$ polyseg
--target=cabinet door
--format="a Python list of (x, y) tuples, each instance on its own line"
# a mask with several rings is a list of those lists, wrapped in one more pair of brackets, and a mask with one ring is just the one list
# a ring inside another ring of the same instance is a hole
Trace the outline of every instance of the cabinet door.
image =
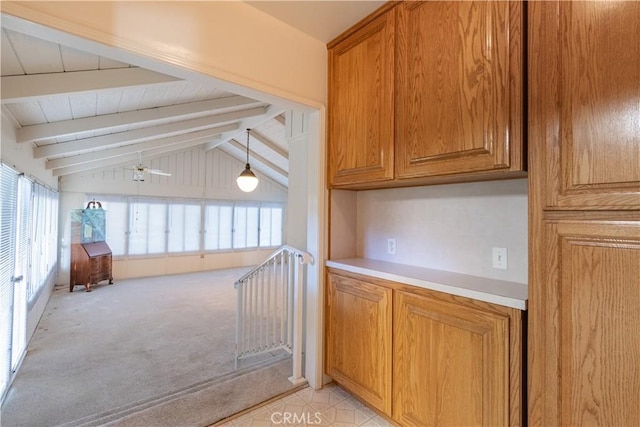
[(530, 52), (536, 56), (529, 61), (531, 127), (529, 140), (534, 144), (532, 168), (540, 167), (546, 182), (542, 208), (570, 210), (640, 209), (640, 2), (596, 2), (590, 1), (560, 2), (530, 2)]
[(532, 254), (532, 261), (538, 266), (533, 272), (534, 278), (545, 277), (535, 281), (531, 293), (530, 334), (530, 367), (529, 420), (531, 425), (567, 425), (640, 426), (640, 221), (578, 221), (560, 220), (545, 222), (543, 243)]
[(424, 296), (398, 291), (394, 297), (394, 391), (393, 418), (403, 425), (426, 426), (482, 425), (487, 426), (509, 425), (509, 316), (480, 310)]
[(522, 170), (524, 166), (522, 158), (522, 2), (446, 1), (403, 2), (398, 8), (397, 36), (396, 113), (396, 174), (398, 178), (423, 177), (482, 171), (505, 170)]
[(337, 382), (382, 412), (391, 415), (391, 408), (392, 302), (392, 290), (370, 283), (330, 273), (328, 283), (326, 321), (326, 370)]
[(390, 180), (393, 176), (393, 133), (394, 125), (393, 102), (394, 58), (394, 10), (390, 10), (329, 48), (328, 166), (330, 184), (334, 186)]

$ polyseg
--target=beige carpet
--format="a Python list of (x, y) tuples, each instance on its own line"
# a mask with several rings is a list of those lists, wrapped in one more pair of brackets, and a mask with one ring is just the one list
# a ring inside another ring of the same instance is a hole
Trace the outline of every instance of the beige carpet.
[(243, 364), (238, 372), (233, 371), (233, 357), (235, 326), (235, 292), (233, 284), (247, 269), (233, 269), (181, 275), (118, 281), (113, 285), (98, 285), (88, 294), (79, 287), (71, 294), (64, 285), (55, 290), (28, 348), (27, 355), (2, 407), (2, 426), (104, 425), (206, 425), (293, 388), (286, 378), (290, 373), (290, 359), (278, 354), (269, 354)]

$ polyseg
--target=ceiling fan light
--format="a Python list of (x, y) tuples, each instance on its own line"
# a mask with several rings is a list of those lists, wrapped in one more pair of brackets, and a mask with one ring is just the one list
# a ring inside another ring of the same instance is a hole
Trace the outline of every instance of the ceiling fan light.
[(144, 171), (139, 169), (134, 169), (133, 172), (133, 180), (136, 181), (144, 181)]
[(246, 192), (251, 192), (255, 190), (257, 186), (259, 181), (255, 174), (251, 171), (249, 163), (247, 163), (245, 168), (237, 178), (236, 180), (237, 184), (241, 191)]

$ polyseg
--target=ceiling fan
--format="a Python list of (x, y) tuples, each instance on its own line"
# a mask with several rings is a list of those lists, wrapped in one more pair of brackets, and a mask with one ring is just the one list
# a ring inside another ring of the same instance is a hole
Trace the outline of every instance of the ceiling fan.
[(126, 168), (133, 171), (133, 181), (140, 181), (140, 182), (145, 180), (145, 174), (147, 173), (155, 175), (166, 176), (171, 176), (171, 174), (158, 169), (152, 169), (144, 165), (143, 166), (141, 155), (140, 153), (140, 159), (138, 164), (134, 165), (130, 168)]

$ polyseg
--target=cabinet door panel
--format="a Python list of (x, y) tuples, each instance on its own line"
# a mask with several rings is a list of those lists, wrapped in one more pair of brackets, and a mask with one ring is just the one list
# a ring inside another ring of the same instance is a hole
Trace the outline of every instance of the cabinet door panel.
[(435, 299), (398, 291), (394, 298), (394, 326), (396, 331), (394, 354), (394, 418), (404, 425), (509, 425), (509, 317)]
[(510, 143), (515, 147), (522, 142), (520, 119), (511, 121), (511, 112), (516, 118), (521, 112), (520, 45), (513, 41), (520, 38), (521, 5), (515, 2), (407, 2), (398, 7), (398, 26), (397, 54), (399, 67), (396, 77), (397, 98), (396, 157), (396, 171), (399, 178), (405, 177), (428, 176), (511, 168)]
[(578, 221), (548, 222), (545, 227), (547, 250), (544, 256), (534, 256), (534, 262), (540, 262), (546, 272), (546, 289), (536, 290), (532, 303), (531, 331), (533, 340), (532, 389), (534, 400), (532, 419), (546, 425), (640, 425), (640, 419), (640, 338), (640, 236), (640, 223)]
[(327, 305), (326, 364), (327, 373), (342, 385), (356, 394), (376, 408), (391, 416), (391, 412), (392, 298), (392, 290), (362, 281), (336, 275), (329, 274)]
[(371, 22), (354, 34), (329, 49), (329, 131), (328, 162), (330, 183), (335, 186), (389, 180), (393, 178), (393, 139), (394, 119), (393, 110), (394, 42), (395, 38), (394, 25), (394, 11), (391, 10)]
[[(530, 139), (544, 149), (534, 155), (547, 156), (541, 162), (546, 171), (548, 190), (545, 200), (547, 208), (564, 209), (640, 209), (640, 2), (599, 2), (582, 1), (539, 4), (532, 5), (532, 17), (531, 52), (539, 52), (535, 61), (530, 61), (532, 118), (533, 127)], [(549, 70), (558, 70), (558, 78), (550, 78)]]

